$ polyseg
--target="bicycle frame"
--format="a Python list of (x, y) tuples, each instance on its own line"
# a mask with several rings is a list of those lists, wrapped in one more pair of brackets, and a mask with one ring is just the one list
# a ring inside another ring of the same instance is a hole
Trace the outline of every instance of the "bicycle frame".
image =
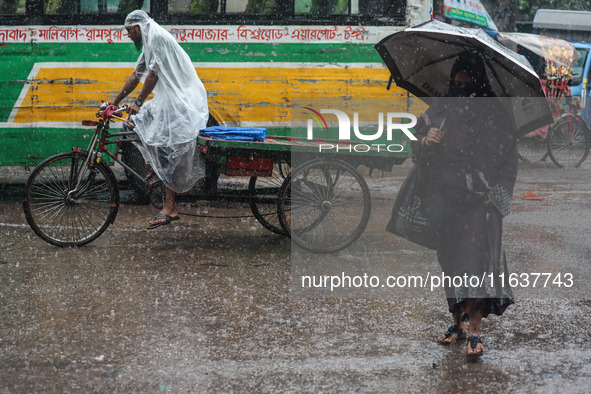
[[(131, 167), (119, 159), (119, 151), (123, 142), (129, 142), (140, 141), (135, 132), (126, 132), (110, 133), (110, 120), (115, 119), (124, 122), (133, 127), (133, 123), (115, 114), (122, 112), (127, 107), (121, 107), (110, 116), (96, 121), (83, 121), (82, 124), (86, 126), (95, 125), (97, 126), (87, 149), (88, 154), (85, 162), (83, 166), (83, 171), (78, 174), (75, 188), (68, 193), (68, 199), (75, 201), (71, 198), (78, 190), (81, 180), (84, 178), (86, 169), (92, 169), (95, 163), (100, 163), (103, 153), (110, 157), (117, 163), (121, 165), (134, 176), (139, 179), (149, 187), (153, 184), (147, 181)], [(115, 153), (111, 153), (106, 146), (116, 144)], [(101, 108), (95, 116), (101, 117), (104, 110)], [(83, 151), (75, 146), (73, 150), (77, 152)], [(119, 138), (116, 140), (108, 140), (112, 138)], [(133, 138), (125, 138), (125, 137), (136, 136)]]

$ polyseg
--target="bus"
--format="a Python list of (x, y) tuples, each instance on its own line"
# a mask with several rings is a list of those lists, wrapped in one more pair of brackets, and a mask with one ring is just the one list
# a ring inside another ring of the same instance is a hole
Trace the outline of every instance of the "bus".
[(33, 166), (46, 157), (87, 143), (90, 132), (81, 125), (81, 121), (92, 117), (101, 101), (106, 101), (116, 95), (133, 69), (139, 53), (127, 36), (123, 24), (126, 14), (135, 9), (142, 9), (171, 33), (190, 56), (207, 91), (211, 121), (220, 125), (267, 127), (276, 135), (289, 134), (292, 102), (299, 97), (377, 97), (408, 96), (407, 92), (395, 86), (386, 91), (390, 75), (372, 46), (382, 38), (406, 27), (430, 20), (433, 7), (431, 0), (0, 0), (0, 166)]

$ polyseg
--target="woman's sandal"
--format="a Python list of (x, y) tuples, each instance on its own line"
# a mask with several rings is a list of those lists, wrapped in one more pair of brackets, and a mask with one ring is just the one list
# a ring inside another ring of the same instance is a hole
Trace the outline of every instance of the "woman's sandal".
[[(466, 332), (461, 330), (457, 325), (453, 324), (448, 327), (448, 328), (444, 335), (444, 339), (437, 338), (437, 342), (440, 344), (444, 345), (448, 345), (466, 337)], [(446, 341), (444, 340), (452, 336), (454, 334), (458, 335), (455, 341)]]
[[(478, 343), (482, 344), (482, 341), (477, 334), (472, 334), (471, 336), (467, 338), (467, 341), (469, 345), (473, 351), (477, 348)], [(471, 353), (467, 353), (468, 358), (477, 358), (483, 355), (484, 354), (484, 350), (479, 351), (481, 352), (474, 353), (476, 352)]]

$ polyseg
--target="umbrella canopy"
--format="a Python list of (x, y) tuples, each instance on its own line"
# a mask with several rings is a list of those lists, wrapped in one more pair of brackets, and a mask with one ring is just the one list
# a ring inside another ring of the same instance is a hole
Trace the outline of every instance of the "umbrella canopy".
[(561, 39), (539, 35), (523, 33), (497, 33), (497, 40), (509, 48), (525, 56), (543, 80), (546, 85), (546, 93), (547, 97), (562, 99), (563, 96), (570, 97), (571, 93), (569, 83), (572, 79), (573, 69), (573, 64), (582, 57), (572, 43)]
[(508, 97), (500, 100), (512, 121), (517, 135), (520, 136), (554, 121), (537, 74), (526, 59), (495, 41), (481, 29), (471, 29), (454, 26), (434, 20), (388, 36), (374, 46), (381, 56), (397, 85), (429, 103), (429, 98), (444, 97), (448, 92), (452, 66), (458, 57), (468, 51), (477, 51), (483, 59), (491, 88), (497, 97)]
[(532, 52), (538, 56), (546, 59), (563, 66), (571, 67), (581, 56), (578, 52), (573, 44), (567, 41), (561, 39), (539, 35), (524, 33), (498, 33), (497, 38), (502, 44), (517, 52), (520, 46)]

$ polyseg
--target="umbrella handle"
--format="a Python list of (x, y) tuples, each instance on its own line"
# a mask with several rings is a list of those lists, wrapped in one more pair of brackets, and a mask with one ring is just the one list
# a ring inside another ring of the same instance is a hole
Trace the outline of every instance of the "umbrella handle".
[(440, 128), (439, 126), (439, 130), (443, 131), (443, 127), (446, 121), (447, 117), (446, 115), (441, 123)]

